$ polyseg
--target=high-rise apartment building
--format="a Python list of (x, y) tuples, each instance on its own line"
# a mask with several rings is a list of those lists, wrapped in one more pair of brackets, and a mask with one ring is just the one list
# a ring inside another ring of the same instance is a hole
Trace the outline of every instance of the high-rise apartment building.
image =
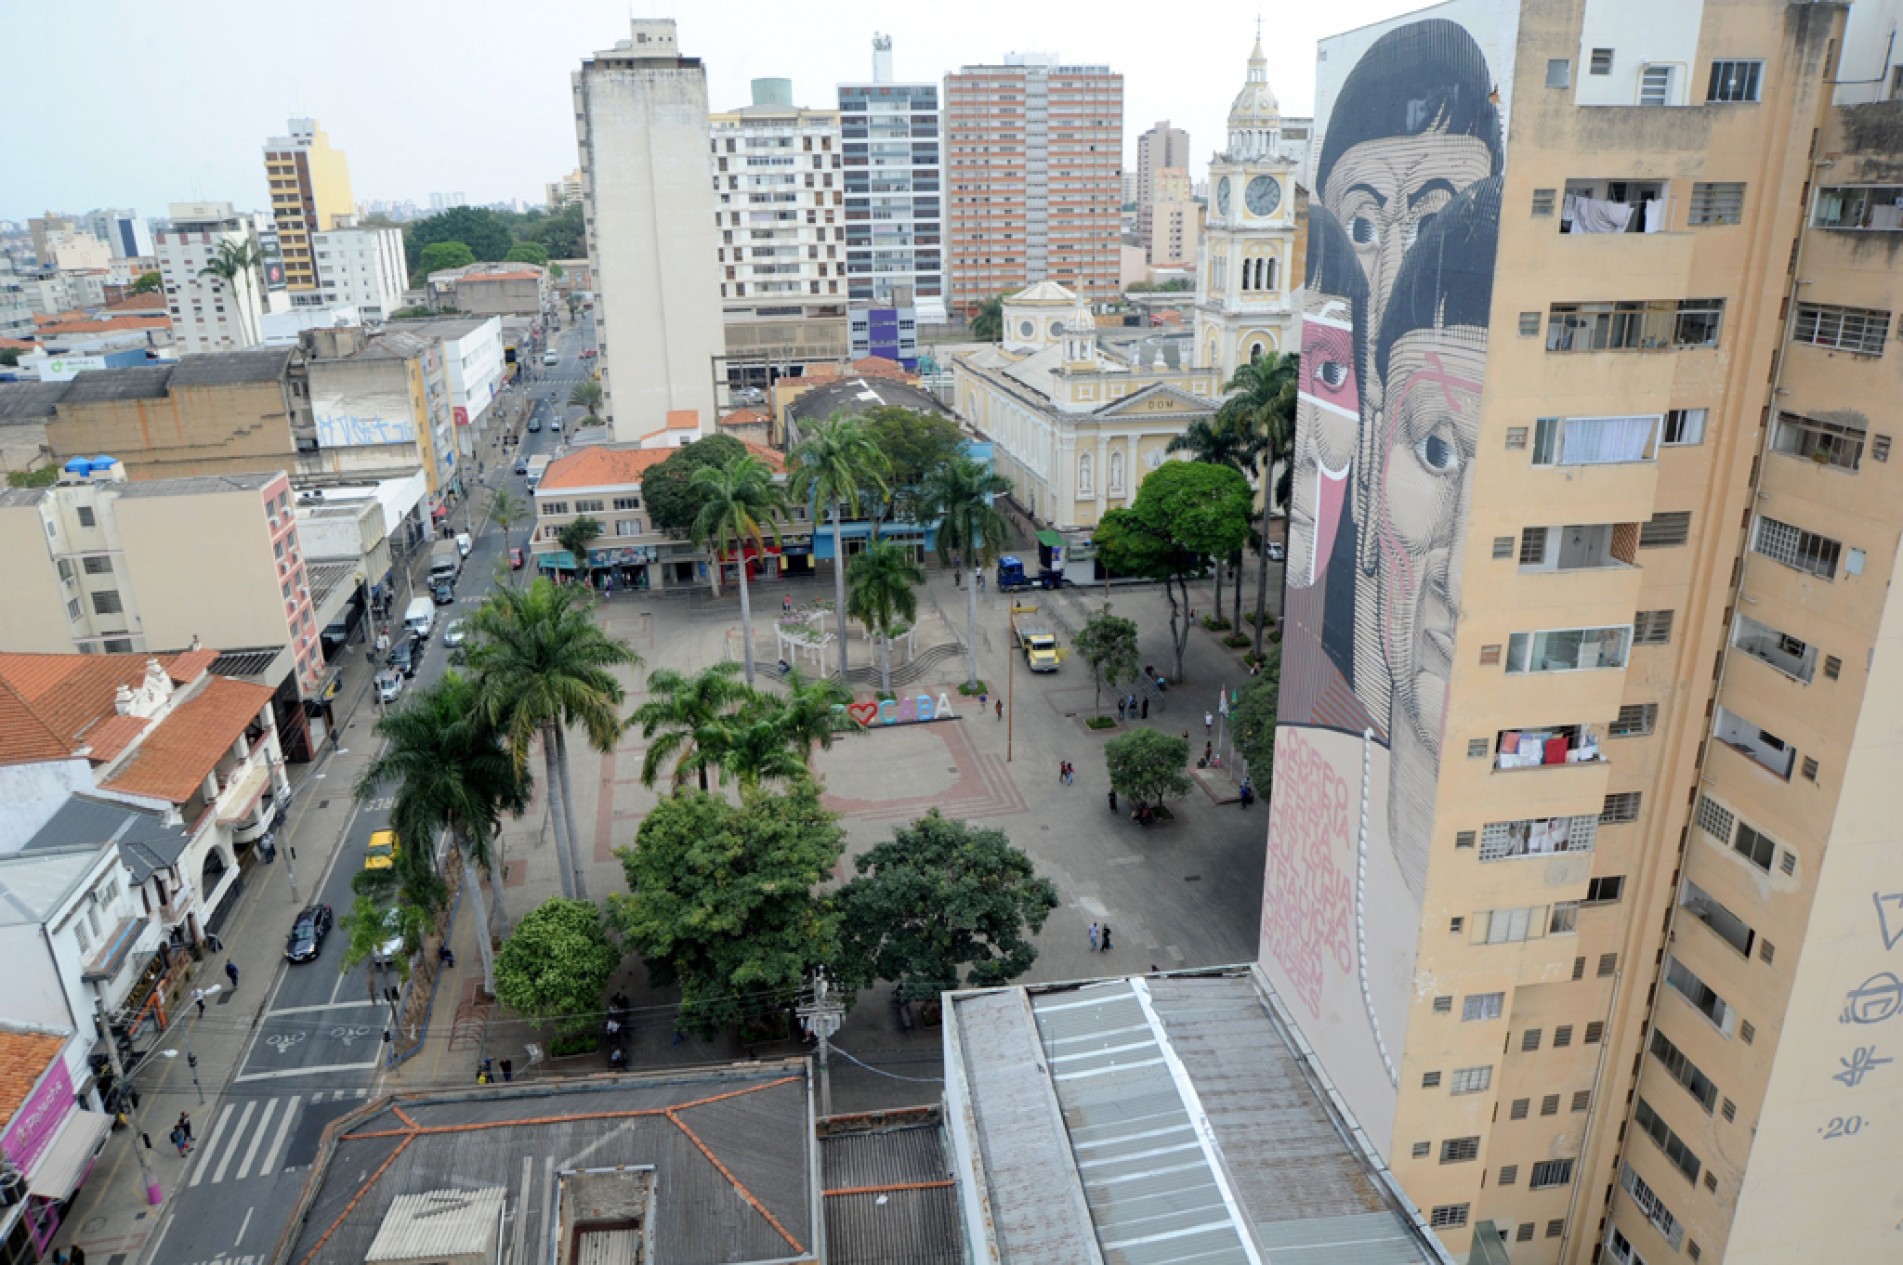
[[(1188, 131), (1173, 127), (1168, 120), (1161, 120), (1137, 138), (1136, 200), (1138, 204), (1138, 221), (1140, 238), (1147, 252), (1152, 250), (1153, 240), (1150, 211), (1158, 199), (1156, 185), (1158, 173), (1169, 169), (1181, 170), (1186, 174), (1191, 162)], [(1153, 264), (1158, 261), (1152, 257), (1149, 261)]]
[(339, 218), (356, 215), (345, 152), (334, 148), (314, 119), (294, 118), (288, 121), (288, 135), (266, 139), (264, 153), (272, 210), (282, 254), (286, 283), (295, 304), (320, 305), (318, 272), (311, 235), (336, 228)]
[(1105, 66), (1063, 66), (1053, 54), (1008, 54), (1003, 65), (968, 66), (946, 76), (945, 146), (951, 302), (968, 315), (987, 299), (1049, 278), (1095, 303), (1119, 294), (1120, 221), (1123, 79)]
[(83, 218), (92, 234), (108, 244), (111, 258), (116, 259), (148, 257), (153, 254), (153, 243), (149, 225), (135, 210), (104, 208), (91, 211)]
[(750, 105), (711, 116), (710, 148), (716, 191), (716, 216), (728, 379), (732, 385), (764, 388), (777, 373), (810, 361), (837, 362), (847, 351), (847, 219), (839, 112), (794, 106), (788, 78), (754, 79)]
[(849, 301), (856, 310), (894, 307), (908, 289), (921, 320), (941, 324), (946, 318), (946, 293), (943, 160), (939, 84), (893, 81), (891, 36), (876, 33), (873, 40), (873, 79), (869, 82), (843, 83), (837, 86), (841, 120)]
[(582, 188), (581, 175), (579, 168), (558, 180), (546, 184), (545, 199), (547, 210), (551, 212), (558, 211), (568, 205), (581, 203), (582, 197)]
[(258, 267), (246, 267), (229, 279), (203, 271), (218, 259), (222, 244), (261, 254), (256, 227), (250, 215), (236, 212), (230, 203), (173, 203), (169, 207), (170, 222), (156, 234), (155, 248), (175, 340), (182, 354), (243, 350), (262, 342), (263, 280)]
[(1897, 575), (1903, 499), (1889, 483), (1903, 270), (1879, 233), (1899, 232), (1889, 37), (1899, 6), (1732, 0), (1641, 9), (1621, 0), (1459, 0), (1321, 43), (1275, 779), (1263, 907), (1262, 964), (1374, 1144), (1454, 1256), (1534, 1262), (1885, 1260), (1897, 1255), (1895, 1189), (1903, 932), (1893, 824), (1903, 816), (1892, 709), (1903, 703)]
[(572, 79), (590, 263), (598, 288), (595, 323), (605, 408), (619, 442), (633, 442), (669, 427), (669, 413), (693, 410), (705, 435), (715, 423), (714, 381), (723, 374), (724, 338), (705, 70), (699, 59), (681, 56), (672, 19), (633, 20), (630, 37), (584, 61)]
[(345, 217), (335, 229), (311, 234), (310, 239), (322, 305), (353, 305), (365, 319), (382, 320), (403, 306), (403, 295), (409, 279), (402, 230), (394, 227), (356, 226), (353, 217)]

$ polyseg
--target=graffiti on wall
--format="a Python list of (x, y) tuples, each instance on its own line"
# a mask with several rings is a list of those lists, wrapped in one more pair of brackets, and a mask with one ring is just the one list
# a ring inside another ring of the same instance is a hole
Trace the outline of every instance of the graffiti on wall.
[(372, 446), (416, 443), (418, 429), (413, 419), (407, 416), (389, 416), (378, 414), (335, 413), (316, 413), (314, 419), (320, 447)]

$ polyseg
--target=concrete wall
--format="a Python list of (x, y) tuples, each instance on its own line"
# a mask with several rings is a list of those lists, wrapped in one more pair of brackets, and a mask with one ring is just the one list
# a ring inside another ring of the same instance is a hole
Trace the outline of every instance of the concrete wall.
[[(89, 761), (83, 758), (19, 764), (0, 765), (0, 856), (18, 850), (56, 813), (70, 795), (92, 790), (95, 784)], [(71, 651), (69, 645), (43, 653), (65, 653)], [(30, 649), (8, 642), (8, 650)]]
[(282, 384), (272, 381), (176, 389), (163, 398), (60, 404), (57, 418), (47, 426), (48, 440), (60, 460), (76, 455), (111, 454), (124, 463), (129, 477), (137, 480), (210, 474), (247, 473), (289, 469), (296, 456), (291, 430), (292, 415)]
[(138, 625), (151, 649), (184, 648), (196, 637), (215, 649), (283, 645), (287, 638), (287, 616), (280, 578), (262, 495), (253, 488), (221, 494), (120, 498), (114, 506), (122, 568), (136, 581)]
[(72, 638), (74, 626), (66, 617), (66, 601), (79, 595), (76, 585), (62, 585), (49, 551), (46, 519), (38, 504), (0, 506), (0, 578), (8, 598), (0, 603), (0, 649), (23, 652), (68, 653), (74, 649)]

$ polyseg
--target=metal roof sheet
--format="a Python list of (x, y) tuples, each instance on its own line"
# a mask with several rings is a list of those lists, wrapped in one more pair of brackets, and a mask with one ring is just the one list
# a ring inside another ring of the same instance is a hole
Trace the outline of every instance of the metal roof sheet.
[(501, 1186), (474, 1190), (444, 1190), (400, 1196), (394, 1200), (364, 1258), (366, 1262), (407, 1260), (426, 1257), (433, 1260), (470, 1255), (493, 1256), (506, 1192)]
[(884, 1265), (899, 1260), (911, 1265), (963, 1265), (965, 1257), (957, 1196), (941, 1123), (830, 1134), (820, 1140), (828, 1263), (832, 1265)]

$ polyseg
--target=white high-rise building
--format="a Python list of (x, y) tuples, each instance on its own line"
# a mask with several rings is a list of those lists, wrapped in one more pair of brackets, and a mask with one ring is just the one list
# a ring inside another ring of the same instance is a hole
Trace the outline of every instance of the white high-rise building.
[(238, 212), (227, 202), (171, 203), (169, 225), (156, 234), (155, 249), (177, 346), (182, 354), (242, 350), (262, 342), (262, 285), (257, 266), (245, 268), (231, 281), (202, 272), (218, 258), (220, 245), (228, 242), (258, 256), (259, 238), (252, 216)]
[(856, 308), (889, 307), (908, 290), (920, 320), (933, 324), (945, 322), (944, 200), (939, 84), (893, 82), (891, 36), (874, 34), (872, 82), (840, 83), (838, 90), (846, 168), (844, 197), (849, 297)]
[(401, 307), (408, 276), (402, 231), (396, 228), (365, 227), (347, 223), (333, 230), (311, 235), (319, 289), (324, 306), (355, 305), (366, 319), (381, 320)]
[(705, 70), (699, 59), (681, 56), (672, 19), (636, 19), (629, 37), (585, 60), (572, 79), (591, 269), (597, 284), (596, 326), (604, 404), (618, 442), (636, 442), (654, 433), (685, 430), (686, 414), (693, 413), (697, 431), (710, 434), (716, 417), (714, 382), (725, 353)]

